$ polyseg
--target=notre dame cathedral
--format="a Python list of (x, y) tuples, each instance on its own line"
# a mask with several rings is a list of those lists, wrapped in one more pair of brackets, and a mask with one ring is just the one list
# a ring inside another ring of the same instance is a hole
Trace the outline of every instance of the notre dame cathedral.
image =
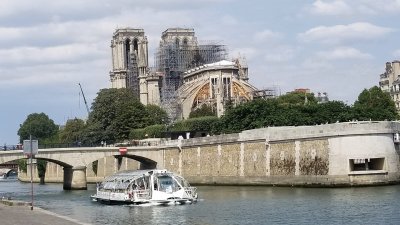
[(150, 68), (148, 57), (148, 42), (143, 29), (129, 28), (115, 30), (111, 43), (112, 57), (112, 70), (110, 74), (111, 88), (130, 88), (144, 105), (151, 104), (161, 106), (168, 114), (172, 121), (188, 118), (191, 111), (195, 110), (205, 104), (209, 105), (219, 117), (224, 114), (224, 108), (227, 103), (235, 105), (248, 101), (258, 96), (259, 91), (253, 86), (248, 83), (248, 68), (243, 59), (227, 60), (228, 54), (225, 46), (211, 42), (198, 42), (194, 29), (178, 28), (169, 28), (162, 33), (160, 42), (155, 54), (155, 65)]

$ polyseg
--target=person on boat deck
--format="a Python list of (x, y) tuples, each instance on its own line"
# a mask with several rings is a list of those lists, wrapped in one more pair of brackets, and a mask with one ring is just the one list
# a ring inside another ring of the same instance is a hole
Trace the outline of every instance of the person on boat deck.
[(154, 190), (158, 190), (158, 183), (156, 179), (154, 182)]

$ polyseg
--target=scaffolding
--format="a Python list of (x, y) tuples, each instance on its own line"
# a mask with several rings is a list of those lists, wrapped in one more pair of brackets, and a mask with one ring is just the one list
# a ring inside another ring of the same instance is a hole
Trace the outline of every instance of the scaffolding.
[(138, 98), (138, 100), (140, 96), (139, 83), (139, 73), (137, 65), (137, 57), (136, 52), (131, 52), (127, 51), (126, 56), (127, 54), (127, 70), (126, 87), (130, 89), (133, 92), (134, 96)]
[(267, 99), (274, 98), (278, 96), (278, 92), (277, 91), (278, 87), (276, 86), (272, 86), (274, 87), (270, 87), (257, 90), (253, 91), (252, 95), (253, 97), (253, 99), (260, 99), (258, 98)]
[(157, 49), (155, 62), (157, 71), (164, 75), (162, 77), (160, 92), (161, 96), (161, 104), (168, 114), (172, 122), (178, 120), (182, 110), (179, 107), (177, 96), (177, 90), (182, 85), (184, 72), (192, 68), (211, 63), (217, 62), (226, 59), (228, 54), (227, 51), (226, 46), (218, 44), (215, 42), (209, 41), (199, 45), (198, 46), (197, 41), (185, 42), (182, 44), (172, 41), (174, 42), (167, 42), (161, 43), (159, 48)]

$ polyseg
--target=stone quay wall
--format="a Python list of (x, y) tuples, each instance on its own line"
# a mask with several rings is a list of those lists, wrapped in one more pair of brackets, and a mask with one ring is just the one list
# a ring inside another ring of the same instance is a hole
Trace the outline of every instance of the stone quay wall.
[(180, 141), (181, 148), (165, 149), (164, 164), (165, 168), (179, 173), (192, 183), (199, 184), (232, 185), (270, 185), (293, 186), (337, 186), (372, 185), (398, 183), (400, 181), (399, 146), (394, 137), (400, 132), (400, 123), (394, 122), (367, 122), (340, 123), (312, 126), (290, 127), (271, 127), (245, 131), (238, 134), (223, 135), (191, 139)]
[[(293, 127), (271, 127), (244, 131), (240, 133), (170, 141), (158, 146), (154, 146), (162, 156), (162, 162), (158, 162), (157, 167), (166, 169), (182, 175), (192, 184), (199, 185), (265, 185), (288, 186), (346, 186), (375, 185), (399, 183), (400, 179), (400, 170), (398, 133), (400, 133), (400, 123), (384, 121), (378, 122), (365, 121), (367, 122), (355, 122)], [(97, 175), (89, 166), (86, 173), (88, 182), (97, 182), (120, 170), (140, 168), (140, 163), (132, 159), (124, 158), (120, 161), (113, 157), (106, 157), (98, 161)], [(63, 167), (52, 163), (48, 163), (46, 178), (46, 182), (63, 182)], [(30, 179), (29, 172), (25, 174), (20, 172), (20, 178), (26, 181)], [(37, 174), (34, 180), (38, 181)]]

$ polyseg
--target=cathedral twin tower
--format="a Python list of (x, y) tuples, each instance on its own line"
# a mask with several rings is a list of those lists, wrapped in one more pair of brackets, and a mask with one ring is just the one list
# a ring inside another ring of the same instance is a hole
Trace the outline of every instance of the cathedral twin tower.
[[(159, 104), (159, 97), (155, 99), (150, 96), (150, 102), (149, 100), (147, 83), (154, 85), (152, 80), (146, 81), (149, 66), (148, 63), (148, 42), (143, 29), (135, 29), (127, 28), (125, 29), (117, 29), (113, 36), (113, 40), (111, 41), (112, 59), (112, 70), (110, 73), (111, 84), (112, 88), (127, 88), (131, 89), (136, 97), (138, 97), (143, 104)], [(158, 79), (155, 83), (158, 85)]]

